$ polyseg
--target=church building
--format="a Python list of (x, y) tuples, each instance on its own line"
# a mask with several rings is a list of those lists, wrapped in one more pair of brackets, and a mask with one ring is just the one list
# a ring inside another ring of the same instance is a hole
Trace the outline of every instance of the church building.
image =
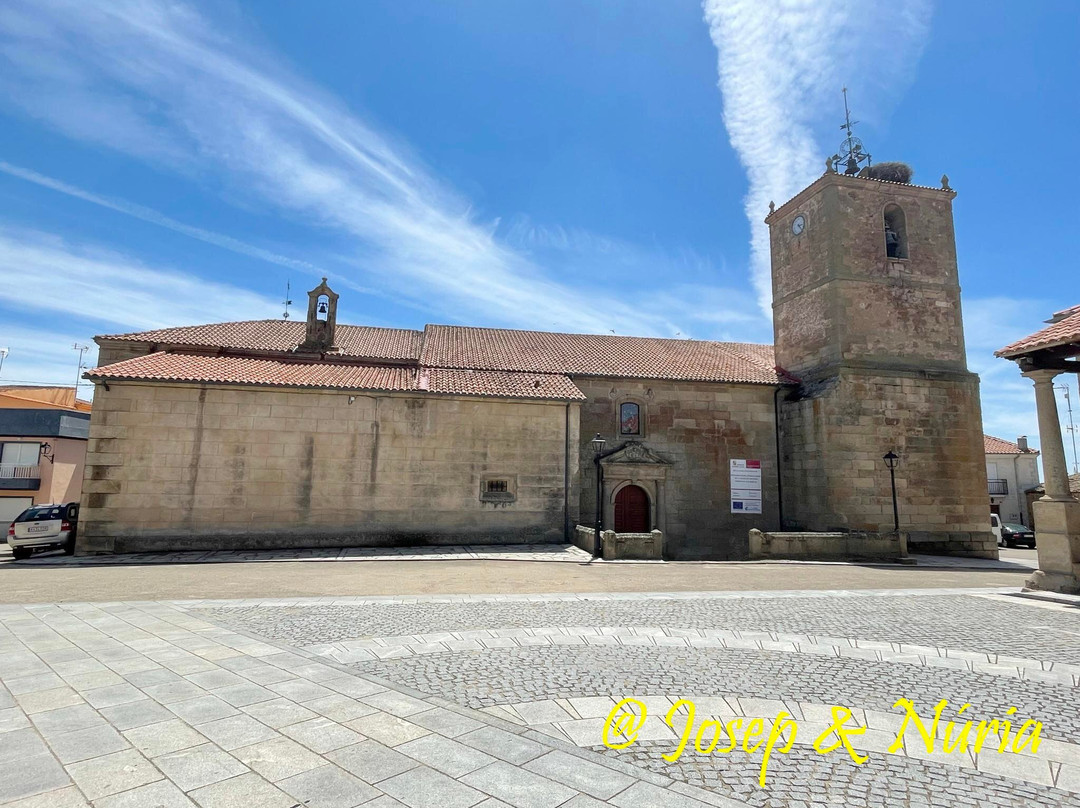
[(954, 191), (829, 172), (767, 216), (772, 246), (775, 345), (427, 325), (422, 331), (338, 324), (337, 295), (324, 281), (310, 292), (306, 321), (268, 320), (200, 325), (98, 337), (100, 366), (85, 375), (96, 384), (78, 546), (82, 554), (182, 549), (566, 542), (582, 524), (602, 526), (620, 533), (662, 532), (665, 557), (673, 559), (746, 559), (749, 530), (892, 531), (894, 516), (886, 453), (895, 454), (898, 521), (913, 550), (993, 557), (977, 377), (966, 368), (952, 213)]

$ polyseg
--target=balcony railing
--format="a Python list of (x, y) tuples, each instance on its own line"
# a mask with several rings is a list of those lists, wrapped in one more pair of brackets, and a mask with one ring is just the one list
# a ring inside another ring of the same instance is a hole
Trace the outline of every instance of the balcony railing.
[(40, 486), (40, 465), (0, 464), (0, 489), (13, 490), (37, 490)]
[(988, 490), (990, 495), (994, 495), (1001, 496), (1008, 495), (1008, 481), (1005, 479), (990, 479), (988, 482)]

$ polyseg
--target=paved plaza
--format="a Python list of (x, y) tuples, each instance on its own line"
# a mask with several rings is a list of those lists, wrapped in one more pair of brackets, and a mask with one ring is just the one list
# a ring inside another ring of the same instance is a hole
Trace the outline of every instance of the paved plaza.
[[(1080, 806), (1080, 609), (1074, 603), (1020, 599), (1012, 587), (761, 592), (639, 592), (595, 594), (356, 596), (235, 600), (108, 602), (0, 606), (0, 805), (121, 807), (228, 806), (557, 808), (704, 806)], [(941, 722), (1005, 718), (1042, 722), (1040, 749), (1001, 754), (990, 743), (981, 751), (930, 752), (911, 726), (901, 733), (900, 697), (911, 700), (928, 725), (937, 702), (948, 700)], [(689, 713), (683, 704), (667, 726), (662, 718), (678, 698), (694, 702), (693, 731), (710, 719), (745, 730), (756, 717), (767, 736), (780, 710), (790, 714), (796, 728), (779, 727), (764, 787), (759, 786), (763, 750), (699, 753), (692, 738), (677, 761), (672, 754)], [(812, 741), (828, 731), (832, 705), (850, 708), (854, 751), (869, 755), (861, 766), (843, 749), (819, 753)], [(640, 718), (635, 742), (615, 750), (603, 745), (604, 722), (618, 701), (630, 698)], [(886, 751), (900, 733), (902, 749)]]
[(23, 603), (214, 598), (317, 597), (365, 595), (390, 595), (706, 591), (821, 590), (891, 588), (1020, 587), (1035, 565), (1035, 550), (1002, 550), (1001, 561), (912, 555), (913, 564), (870, 565), (822, 562), (640, 562), (595, 560), (571, 545), (410, 548), (184, 552), (71, 558), (57, 551), (14, 562), (6, 545), (0, 545), (0, 603)]

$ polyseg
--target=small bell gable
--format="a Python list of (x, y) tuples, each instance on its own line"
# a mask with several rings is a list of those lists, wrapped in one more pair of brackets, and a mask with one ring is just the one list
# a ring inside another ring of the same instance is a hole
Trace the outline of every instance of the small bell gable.
[(309, 292), (309, 302), (307, 316), (305, 340), (297, 349), (305, 351), (330, 352), (336, 349), (334, 342), (335, 335), (337, 302), (339, 295), (328, 286), (327, 280), (324, 276), (321, 283)]

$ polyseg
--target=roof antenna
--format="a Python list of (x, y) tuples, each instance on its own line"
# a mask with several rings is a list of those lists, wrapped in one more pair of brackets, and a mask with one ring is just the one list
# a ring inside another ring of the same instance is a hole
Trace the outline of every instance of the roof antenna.
[(853, 135), (852, 127), (860, 121), (851, 121), (847, 95), (847, 87), (843, 86), (842, 90), (844, 98), (845, 114), (845, 123), (839, 128), (846, 130), (847, 136), (841, 145), (837, 161), (845, 164), (845, 175), (856, 175), (860, 172), (859, 164), (865, 162), (867, 167), (871, 165), (871, 156), (863, 150), (862, 140)]
[(79, 355), (77, 368), (75, 388), (77, 398), (78, 387), (80, 382), (82, 371), (86, 369), (86, 365), (83, 361), (84, 354), (90, 349), (90, 346), (76, 342), (72, 345), (72, 349), (78, 352)]
[(290, 283), (287, 278), (285, 301), (284, 299), (283, 304), (285, 306), (285, 310), (282, 317), (286, 320), (290, 319), (289, 307), (293, 302), (290, 298)]

